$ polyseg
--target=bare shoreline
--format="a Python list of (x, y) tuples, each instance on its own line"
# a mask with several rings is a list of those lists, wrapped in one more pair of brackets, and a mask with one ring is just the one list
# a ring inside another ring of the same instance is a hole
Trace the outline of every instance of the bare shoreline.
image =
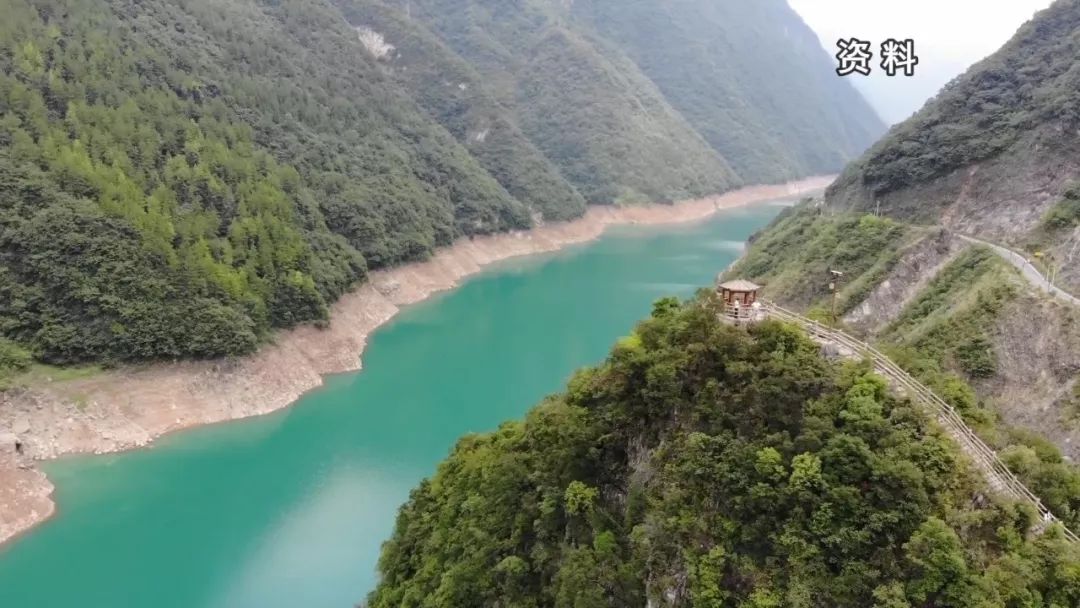
[(145, 446), (161, 435), (190, 427), (262, 415), (287, 407), (303, 394), (322, 385), (324, 376), (358, 370), (368, 336), (405, 306), (451, 288), (489, 264), (509, 258), (553, 251), (597, 238), (612, 224), (667, 224), (705, 219), (718, 211), (818, 191), (833, 181), (830, 175), (779, 185), (747, 187), (720, 195), (668, 205), (636, 207), (592, 207), (577, 221), (540, 226), (530, 231), (464, 239), (439, 251), (429, 260), (378, 272), (334, 304), (328, 329), (306, 326), (287, 331), (252, 355), (234, 360), (166, 363), (112, 370), (89, 378), (51, 383), (38, 387), (0, 392), (0, 434), (13, 433), (23, 445), (23, 454), (0, 453), (0, 544), (52, 517), (57, 508), (51, 498), (53, 486), (35, 463), (65, 455), (115, 452)]

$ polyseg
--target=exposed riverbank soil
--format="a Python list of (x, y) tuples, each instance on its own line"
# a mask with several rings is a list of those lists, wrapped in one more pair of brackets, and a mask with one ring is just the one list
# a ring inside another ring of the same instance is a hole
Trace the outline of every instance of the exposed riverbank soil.
[(749, 187), (716, 196), (674, 204), (627, 208), (591, 207), (583, 218), (571, 222), (545, 225), (530, 231), (463, 240), (440, 251), (428, 261), (373, 273), (371, 280), (343, 297), (333, 306), (330, 325), (324, 329), (306, 326), (278, 334), (276, 341), (248, 357), (230, 360), (159, 364), (113, 370), (88, 378), (48, 383), (28, 389), (15, 389), (0, 393), (0, 434), (17, 437), (21, 454), (8, 445), (0, 447), (0, 491), (0, 543), (49, 517), (53, 512), (52, 485), (34, 465), (38, 461), (75, 453), (105, 453), (144, 446), (160, 435), (184, 428), (265, 414), (289, 405), (305, 392), (321, 385), (323, 375), (357, 370), (368, 336), (405, 306), (452, 287), (487, 264), (512, 257), (551, 251), (598, 237), (609, 224), (659, 224), (698, 220), (720, 210), (822, 190), (833, 177), (815, 177), (784, 185)]

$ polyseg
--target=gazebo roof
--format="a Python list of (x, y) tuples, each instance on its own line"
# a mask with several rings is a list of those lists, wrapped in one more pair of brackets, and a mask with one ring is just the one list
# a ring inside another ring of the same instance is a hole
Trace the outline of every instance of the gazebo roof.
[(718, 288), (736, 292), (753, 292), (762, 288), (758, 285), (750, 281), (741, 279), (728, 281), (720, 284)]

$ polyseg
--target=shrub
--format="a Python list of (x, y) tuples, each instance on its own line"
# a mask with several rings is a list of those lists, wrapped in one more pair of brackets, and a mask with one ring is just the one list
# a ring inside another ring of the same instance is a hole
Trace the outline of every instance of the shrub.
[(4, 338), (0, 338), (0, 373), (16, 371), (21, 371), (29, 367), (32, 362), (32, 357), (29, 351), (14, 342)]
[(1071, 229), (1080, 224), (1080, 184), (1073, 184), (1066, 189), (1061, 198), (1043, 217), (1043, 227), (1047, 230), (1054, 231)]

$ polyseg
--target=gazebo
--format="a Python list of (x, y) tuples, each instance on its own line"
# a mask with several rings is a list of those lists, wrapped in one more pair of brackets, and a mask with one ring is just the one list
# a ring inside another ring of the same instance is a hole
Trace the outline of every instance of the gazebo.
[(761, 286), (745, 279), (736, 279), (717, 284), (717, 293), (723, 303), (725, 316), (735, 320), (757, 320), (756, 312), (760, 309), (760, 305), (757, 301), (757, 296)]

